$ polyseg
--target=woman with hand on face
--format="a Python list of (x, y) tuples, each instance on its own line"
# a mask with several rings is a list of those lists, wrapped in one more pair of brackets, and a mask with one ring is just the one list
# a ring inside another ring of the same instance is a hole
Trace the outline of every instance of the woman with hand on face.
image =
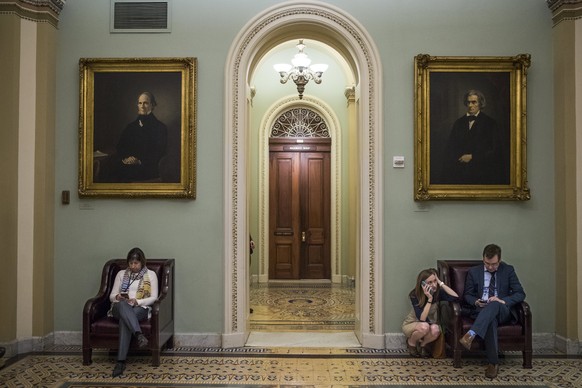
[(438, 302), (442, 300), (451, 301), (458, 299), (458, 294), (439, 279), (436, 269), (430, 268), (421, 271), (417, 276), (416, 285), (414, 289), (410, 291), (409, 296), (412, 307), (410, 312), (402, 324), (402, 329), (407, 339), (407, 343), (409, 352), (413, 357), (430, 357), (430, 352), (426, 349), (426, 345), (436, 340), (440, 334), (440, 329), (438, 319)]
[(139, 322), (149, 318), (151, 314), (151, 305), (158, 299), (158, 281), (156, 273), (146, 268), (146, 259), (142, 250), (138, 248), (132, 248), (127, 255), (127, 269), (119, 271), (116, 276), (110, 295), (111, 307), (107, 315), (119, 319), (119, 342), (117, 362), (111, 376), (116, 377), (122, 374), (125, 369), (126, 358), (132, 337), (135, 336), (139, 347), (144, 349), (148, 344), (148, 340), (141, 331)]

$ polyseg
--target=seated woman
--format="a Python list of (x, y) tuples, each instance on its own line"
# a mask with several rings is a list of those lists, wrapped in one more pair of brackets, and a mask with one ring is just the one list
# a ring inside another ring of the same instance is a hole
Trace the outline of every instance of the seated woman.
[(158, 299), (158, 281), (156, 273), (147, 268), (145, 255), (140, 248), (132, 248), (127, 255), (127, 269), (117, 273), (109, 298), (112, 303), (108, 315), (119, 320), (119, 342), (117, 362), (112, 373), (113, 378), (121, 375), (125, 369), (126, 358), (132, 337), (136, 337), (140, 348), (146, 347), (148, 343), (147, 339), (141, 332), (139, 321), (147, 319), (151, 316), (151, 305)]
[(402, 325), (402, 329), (407, 339), (407, 343), (409, 352), (413, 357), (428, 357), (431, 355), (426, 348), (426, 345), (436, 340), (440, 334), (440, 329), (438, 319), (438, 302), (441, 300), (454, 300), (458, 298), (458, 294), (439, 279), (436, 269), (431, 268), (423, 270), (418, 274), (415, 288), (409, 292), (409, 296), (412, 306), (411, 310)]

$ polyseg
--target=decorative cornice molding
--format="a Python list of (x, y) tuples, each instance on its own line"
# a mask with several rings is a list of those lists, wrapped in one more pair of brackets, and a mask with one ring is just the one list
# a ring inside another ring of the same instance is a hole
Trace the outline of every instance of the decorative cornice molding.
[(562, 6), (571, 4), (582, 3), (582, 0), (547, 0), (548, 5), (549, 7), (552, 11)]
[(0, 0), (0, 14), (13, 14), (17, 15), (21, 18), (35, 22), (48, 23), (56, 27), (58, 26), (58, 18), (61, 11), (63, 10), (66, 0)]
[(561, 22), (567, 20), (573, 20), (582, 18), (582, 0), (547, 0), (548, 6), (552, 12), (552, 18), (554, 27)]

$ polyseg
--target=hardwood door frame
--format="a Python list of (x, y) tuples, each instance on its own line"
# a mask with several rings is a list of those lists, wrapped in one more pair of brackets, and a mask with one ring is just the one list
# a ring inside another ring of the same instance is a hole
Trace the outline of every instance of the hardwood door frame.
[(304, 107), (314, 111), (324, 118), (328, 126), (330, 136), (332, 140), (331, 151), (331, 217), (330, 221), (331, 245), (331, 282), (336, 283), (341, 283), (343, 279), (341, 263), (341, 249), (342, 244), (341, 229), (343, 216), (341, 206), (342, 201), (341, 186), (342, 136), (338, 117), (328, 104), (318, 99), (307, 95), (300, 100), (297, 96), (290, 96), (275, 102), (267, 111), (262, 121), (259, 132), (259, 233), (259, 237), (254, 239), (258, 244), (259, 273), (258, 278), (259, 283), (267, 283), (269, 279), (269, 261), (268, 257), (269, 237), (269, 137), (270, 129), (279, 116), (284, 112), (293, 108)]

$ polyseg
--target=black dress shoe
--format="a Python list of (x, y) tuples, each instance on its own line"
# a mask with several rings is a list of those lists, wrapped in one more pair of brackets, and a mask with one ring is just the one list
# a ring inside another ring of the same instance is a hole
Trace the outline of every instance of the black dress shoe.
[(125, 362), (118, 361), (115, 366), (112, 373), (112, 377), (117, 377), (121, 375), (124, 371), (126, 367), (126, 366)]

